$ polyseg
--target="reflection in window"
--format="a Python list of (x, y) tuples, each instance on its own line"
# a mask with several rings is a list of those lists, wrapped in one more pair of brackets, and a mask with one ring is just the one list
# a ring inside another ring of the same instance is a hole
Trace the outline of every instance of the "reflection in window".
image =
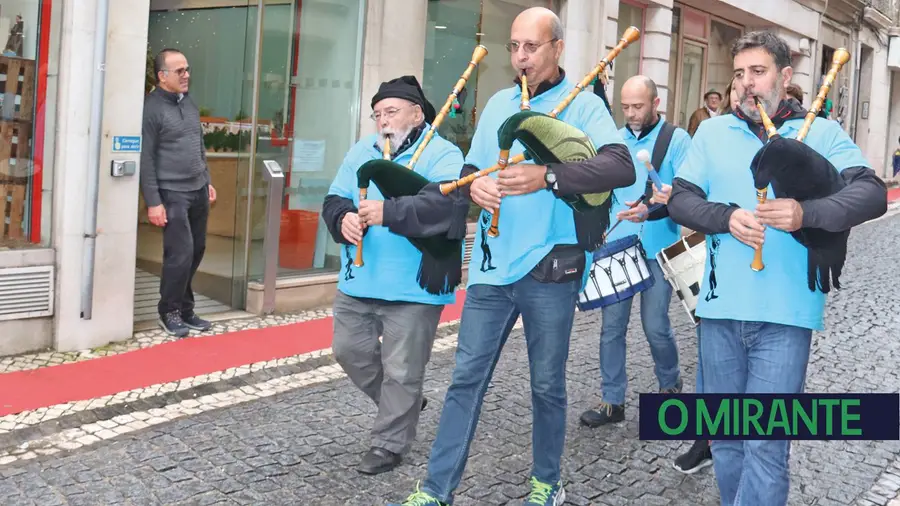
[[(45, 170), (43, 153), (52, 152), (53, 136), (46, 136), (45, 126), (50, 107), (55, 109), (55, 100), (47, 101), (48, 78), (48, 62), (50, 58), (51, 2), (38, 0), (20, 0), (16, 2), (4, 1), (0, 13), (0, 44), (4, 45), (0, 58), (0, 250), (48, 245), (50, 230), (50, 192), (52, 188), (51, 172)], [(54, 36), (54, 48), (59, 40)]]
[[(427, 26), (423, 80), (423, 91), (430, 102), (438, 109), (444, 104), (453, 87), (466, 67), (476, 46), (481, 43), (488, 49), (488, 54), (471, 75), (458, 101), (458, 107), (453, 107), (439, 128), (439, 134), (459, 147), (465, 156), (468, 151), (477, 123), (478, 113), (497, 91), (514, 85), (515, 73), (510, 63), (510, 55), (505, 46), (509, 40), (510, 28), (515, 17), (525, 9), (534, 6), (543, 6), (560, 13), (553, 0), (521, 0), (515, 3), (502, 0), (433, 0), (428, 2)], [(470, 222), (476, 219), (480, 208), (472, 204), (468, 218)]]
[(510, 56), (505, 47), (514, 18), (526, 8), (536, 6), (548, 7), (559, 13), (553, 2), (546, 0), (526, 0), (515, 2), (500, 0), (433, 0), (428, 2), (427, 26), (423, 80), (423, 89), (428, 99), (438, 109), (443, 105), (454, 85), (470, 60), (474, 48), (480, 43), (488, 49), (488, 54), (471, 75), (452, 117), (448, 114), (439, 130), (440, 135), (455, 143), (466, 155), (477, 123), (477, 112), (483, 108), (489, 98), (498, 91), (512, 85), (516, 76), (510, 64)]

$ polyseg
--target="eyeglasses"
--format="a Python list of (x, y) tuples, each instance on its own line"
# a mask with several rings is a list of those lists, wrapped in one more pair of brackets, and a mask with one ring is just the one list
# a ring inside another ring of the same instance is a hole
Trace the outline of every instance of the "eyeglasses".
[(519, 51), (520, 46), (524, 48), (525, 52), (529, 54), (533, 53), (540, 47), (546, 44), (554, 42), (560, 39), (556, 38), (554, 38), (542, 43), (527, 42), (521, 45), (519, 42), (513, 41), (508, 42), (505, 46), (507, 50), (511, 53), (515, 53)]
[(400, 108), (389, 108), (383, 111), (377, 112), (373, 112), (369, 117), (374, 121), (379, 121), (383, 115), (387, 119), (393, 118), (400, 110), (407, 108), (405, 107)]
[(191, 68), (190, 66), (186, 66), (181, 68), (175, 69), (163, 69), (164, 72), (174, 72), (177, 76), (181, 77), (182, 76), (186, 73), (190, 73)]

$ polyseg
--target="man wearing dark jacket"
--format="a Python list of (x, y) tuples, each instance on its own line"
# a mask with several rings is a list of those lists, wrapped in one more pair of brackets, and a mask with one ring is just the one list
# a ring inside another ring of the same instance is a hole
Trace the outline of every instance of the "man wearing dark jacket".
[[(445, 266), (414, 246), (410, 239), (440, 236), (460, 240), (465, 236), (465, 218), (469, 203), (455, 195), (442, 196), (435, 183), (417, 194), (385, 198), (376, 184), (369, 184), (366, 198), (361, 201), (357, 171), (369, 161), (384, 158), (385, 151), (402, 171), (412, 170), (433, 183), (456, 179), (464, 162), (460, 149), (438, 135), (432, 137), (411, 169), (406, 167), (425, 140), (436, 113), (414, 76), (404, 76), (382, 83), (370, 104), (378, 133), (364, 137), (348, 151), (323, 202), (323, 217), (330, 233), (348, 259), (339, 280), (333, 308), (334, 324), (333, 348), (335, 359), (357, 387), (374, 402), (378, 412), (371, 433), (371, 447), (356, 468), (364, 474), (377, 474), (396, 468), (415, 441), (420, 410), (426, 405), (421, 392), (443, 306), (455, 303), (455, 288), (461, 276), (461, 253), (454, 266)], [(353, 266), (359, 248), (363, 248), (363, 265)]]
[(188, 95), (190, 68), (184, 55), (176, 49), (164, 49), (156, 56), (154, 64), (158, 85), (144, 100), (140, 176), (141, 190), (148, 207), (148, 216), (151, 224), (163, 228), (163, 259), (159, 305), (159, 325), (170, 335), (181, 337), (188, 335), (190, 329), (202, 331), (209, 329), (210, 323), (199, 318), (194, 312), (194, 300), (191, 283), (205, 251), (207, 222), (210, 204), (215, 201), (216, 193), (210, 181), (198, 108)]

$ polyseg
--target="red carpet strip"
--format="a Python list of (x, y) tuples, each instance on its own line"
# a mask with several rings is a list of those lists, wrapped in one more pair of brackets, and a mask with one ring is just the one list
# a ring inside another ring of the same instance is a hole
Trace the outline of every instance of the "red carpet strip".
[[(167, 383), (254, 363), (284, 358), (329, 348), (332, 341), (332, 317), (280, 326), (246, 330), (179, 340), (116, 355), (31, 370), (0, 374), (0, 416), (22, 412), (63, 403), (92, 399), (157, 384)], [(441, 322), (459, 320), (466, 292), (459, 290), (456, 305), (444, 307)]]

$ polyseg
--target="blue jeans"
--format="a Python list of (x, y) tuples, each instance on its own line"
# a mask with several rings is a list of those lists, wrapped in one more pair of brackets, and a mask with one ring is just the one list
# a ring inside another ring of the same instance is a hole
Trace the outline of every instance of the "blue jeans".
[[(700, 342), (704, 393), (802, 393), (806, 376), (812, 333), (810, 329), (767, 323), (703, 319), (700, 325)], [(711, 446), (715, 472), (723, 506), (761, 505), (776, 506), (787, 504), (789, 489), (789, 459), (790, 441), (782, 440), (754, 441), (714, 441)]]
[(533, 469), (531, 475), (546, 483), (556, 483), (560, 478), (560, 463), (566, 438), (566, 367), (576, 299), (581, 286), (580, 280), (561, 284), (539, 283), (528, 275), (520, 280), (507, 286), (474, 285), (468, 289), (461, 318), (456, 355), (456, 363), (448, 389), (428, 465), (428, 475), (421, 489), (449, 504), (463, 474), (485, 394), (504, 345), (520, 313), (523, 319), (531, 381)]
[[(654, 285), (639, 294), (641, 322), (655, 365), (655, 373), (661, 389), (674, 387), (680, 375), (678, 352), (674, 333), (671, 326), (668, 312), (672, 294), (672, 286), (666, 281), (657, 260), (647, 259), (647, 265), (655, 280)], [(600, 342), (600, 366), (602, 381), (603, 401), (615, 405), (624, 405), (627, 385), (626, 362), (626, 336), (634, 297), (628, 299), (602, 309), (602, 322)]]
[(704, 393), (703, 392), (702, 365), (702, 356), (700, 340), (700, 324), (695, 325), (695, 331), (697, 339), (697, 353), (698, 355), (696, 369), (696, 376), (695, 393), (700, 394)]

